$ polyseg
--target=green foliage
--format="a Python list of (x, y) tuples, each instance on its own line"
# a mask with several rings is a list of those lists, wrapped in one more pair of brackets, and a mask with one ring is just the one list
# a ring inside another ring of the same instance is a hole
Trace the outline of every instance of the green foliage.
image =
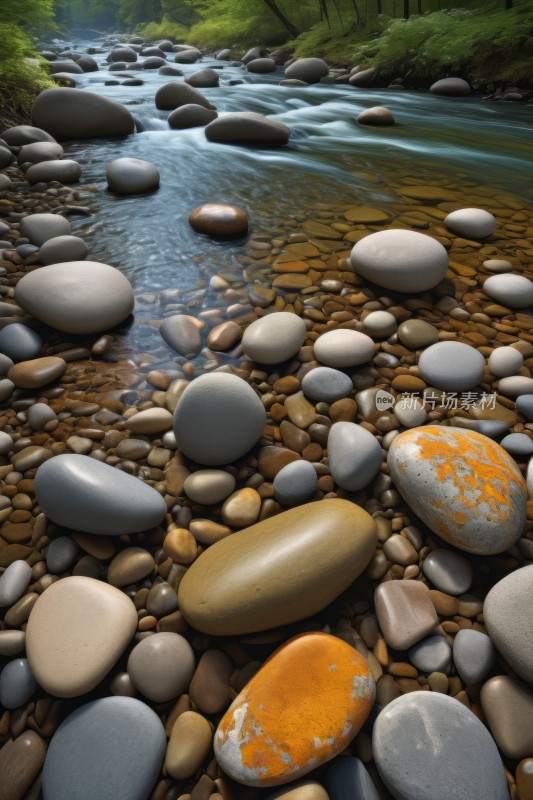
[(282, 41), (287, 38), (287, 33), (279, 21), (270, 12), (262, 0), (204, 0), (196, 7), (201, 20), (191, 28), (189, 39), (200, 46), (209, 47), (232, 47), (238, 45), (245, 47), (271, 42)]
[(499, 3), (481, 12), (477, 10), (452, 10), (414, 16), (407, 20), (391, 20), (380, 36), (357, 47), (353, 54), (354, 63), (364, 61), (378, 68), (383, 78), (408, 74), (412, 81), (428, 81), (448, 74), (463, 75), (473, 81), (504, 80), (517, 80), (528, 75), (527, 63), (533, 51), (533, 9), (523, 2), (506, 12)]
[(10, 22), (0, 22), (0, 41), (6, 44), (0, 49), (0, 121), (3, 127), (23, 121), (29, 121), (31, 108), (35, 97), (41, 90), (57, 85), (49, 78), (45, 60), (34, 58), (35, 54), (32, 48), (30, 40), (17, 24)]
[(151, 22), (142, 28), (143, 34), (147, 39), (153, 41), (165, 39), (169, 39), (176, 42), (183, 42), (189, 39), (189, 29), (171, 20), (164, 16), (161, 22)]

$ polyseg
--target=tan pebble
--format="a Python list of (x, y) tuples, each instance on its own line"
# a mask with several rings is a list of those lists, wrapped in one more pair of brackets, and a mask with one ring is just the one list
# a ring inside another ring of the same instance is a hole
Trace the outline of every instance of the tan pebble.
[(26, 623), (33, 607), (38, 599), (39, 595), (35, 592), (30, 592), (22, 597), (5, 612), (4, 621), (10, 627), (17, 628)]
[(185, 481), (190, 474), (189, 470), (185, 467), (181, 465), (168, 465), (165, 470), (165, 478), (168, 494), (176, 497), (183, 496)]
[(398, 534), (393, 534), (383, 545), (383, 551), (386, 556), (391, 562), (405, 566), (415, 564), (418, 560), (418, 554), (408, 539)]
[(231, 692), (230, 679), (234, 666), (232, 662), (222, 650), (211, 649), (204, 652), (199, 662), (191, 682), (189, 692), (191, 699), (200, 710), (208, 714), (218, 713), (225, 709), (232, 699)]
[(430, 597), (435, 609), (440, 616), (446, 616), (450, 617), (459, 614), (459, 605), (457, 598), (446, 594), (438, 590), (430, 590)]
[(167, 715), (165, 723), (165, 730), (167, 737), (170, 737), (174, 724), (181, 714), (192, 710), (192, 704), (189, 695), (184, 693), (175, 701)]
[(258, 519), (261, 506), (261, 498), (259, 494), (255, 489), (249, 488), (244, 488), (231, 495), (224, 503), (222, 510), (222, 520), (227, 525), (235, 527), (246, 527), (254, 524)]
[(309, 779), (303, 779), (280, 789), (274, 793), (268, 796), (267, 800), (328, 800), (328, 794), (322, 785), (316, 781)]
[(404, 662), (396, 662), (388, 665), (387, 670), (390, 674), (396, 677), (413, 678), (418, 677), (418, 672), (415, 667), (408, 663)]
[(374, 599), (377, 618), (385, 639), (390, 647), (400, 650), (406, 650), (431, 633), (438, 623), (438, 617), (432, 604), (429, 591), (425, 585), (416, 581), (404, 581), (397, 580), (381, 583), (375, 591)]
[(290, 421), (299, 428), (306, 429), (316, 421), (316, 412), (314, 407), (305, 397), (301, 391), (289, 396), (285, 399), (285, 407)]
[(172, 528), (164, 539), (163, 546), (164, 553), (176, 563), (189, 564), (195, 560), (197, 553), (197, 544), (194, 536), (189, 530), (181, 528)]
[(382, 578), (387, 571), (389, 562), (383, 551), (378, 550), (372, 558), (366, 570), (366, 575), (373, 580), (378, 580)]
[(401, 693), (394, 679), (391, 675), (384, 674), (377, 682), (376, 687), (376, 700), (377, 704), (383, 707), (401, 695)]
[(73, 533), (72, 537), (77, 544), (86, 552), (91, 556), (99, 560), (107, 560), (113, 557), (116, 552), (116, 547), (112, 540), (107, 536), (102, 536), (80, 533)]
[(447, 693), (449, 686), (449, 681), (448, 677), (444, 673), (438, 672), (433, 672), (428, 675), (428, 682), (432, 691), (443, 693)]
[(283, 394), (288, 395), (293, 394), (299, 391), (300, 385), (300, 381), (293, 376), (286, 376), (280, 378), (276, 380), (273, 386), (274, 391), (279, 394)]
[(207, 519), (195, 519), (190, 522), (189, 529), (196, 540), (202, 544), (209, 545), (214, 544), (233, 532), (228, 526), (217, 523)]
[(492, 734), (498, 746), (505, 756), (512, 759), (519, 759), (529, 757), (533, 752), (533, 727), (531, 723), (533, 716), (533, 690), (531, 686), (517, 679), (504, 675), (499, 675), (488, 680), (483, 686), (481, 693), (481, 704)]
[(124, 424), (126, 429), (136, 434), (149, 434), (162, 433), (168, 430), (172, 429), (172, 415), (167, 409), (159, 408), (151, 408), (139, 412), (130, 417)]
[(24, 650), (25, 644), (25, 632), (17, 630), (0, 630), (0, 656), (4, 656), (9, 657), (17, 655)]
[(62, 358), (54, 356), (46, 356), (48, 357), (37, 358), (30, 361), (21, 361), (14, 366), (8, 371), (7, 376), (18, 388), (31, 389), (42, 387), (59, 379), (65, 372), (67, 368), (67, 364)]
[(151, 370), (147, 376), (147, 382), (148, 382), (157, 389), (164, 391), (168, 388), (170, 384), (170, 380), (168, 376), (163, 372), (159, 370)]
[(330, 405), (329, 412), (329, 417), (334, 423), (342, 421), (349, 422), (355, 422), (357, 415), (357, 405), (356, 401), (350, 398), (343, 398)]
[(137, 547), (130, 547), (120, 552), (114, 557), (109, 566), (107, 580), (112, 586), (121, 587), (140, 582), (142, 580), (152, 573), (155, 565), (153, 557), (147, 550)]
[(192, 777), (198, 770), (210, 751), (213, 737), (212, 727), (206, 719), (195, 711), (185, 711), (176, 720), (173, 726), (167, 748), (165, 763), (166, 772), (176, 780), (185, 780)]

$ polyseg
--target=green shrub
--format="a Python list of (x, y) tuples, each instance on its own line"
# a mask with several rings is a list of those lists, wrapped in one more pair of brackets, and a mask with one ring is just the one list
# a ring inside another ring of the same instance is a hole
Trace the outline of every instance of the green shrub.
[(0, 41), (8, 43), (6, 47), (0, 49), (0, 120), (4, 126), (18, 123), (22, 121), (28, 122), (30, 118), (31, 107), (36, 95), (42, 90), (56, 85), (50, 78), (46, 63), (42, 58), (34, 60), (36, 55), (29, 39), (16, 24), (1, 22), (0, 27)]

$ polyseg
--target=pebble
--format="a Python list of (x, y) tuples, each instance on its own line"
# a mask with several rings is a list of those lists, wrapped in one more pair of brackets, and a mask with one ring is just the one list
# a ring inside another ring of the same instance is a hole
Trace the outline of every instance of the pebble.
[(189, 215), (188, 220), (191, 227), (197, 231), (214, 237), (237, 236), (244, 235), (248, 229), (248, 219), (244, 211), (237, 206), (218, 203), (207, 203), (197, 208)]
[(183, 314), (177, 314), (163, 320), (159, 330), (161, 335), (168, 345), (179, 354), (188, 357), (192, 357), (200, 352), (202, 345), (200, 333), (203, 325), (199, 320), (194, 317)]
[(274, 478), (273, 487), (274, 496), (278, 502), (285, 506), (292, 506), (299, 505), (306, 502), (312, 498), (317, 489), (318, 477), (314, 467), (310, 462), (302, 460), (288, 464), (280, 470)]
[(316, 402), (320, 401), (330, 403), (350, 395), (353, 390), (353, 384), (351, 378), (347, 375), (339, 370), (328, 367), (316, 367), (305, 374), (302, 380), (301, 386), (304, 393), (307, 397)]
[(505, 576), (490, 590), (485, 599), (483, 610), (485, 624), (492, 641), (505, 660), (520, 677), (533, 685), (533, 638), (531, 634), (531, 621), (533, 617), (533, 565), (527, 565)]
[(62, 358), (54, 356), (47, 356), (45, 357), (32, 359), (31, 361), (21, 361), (13, 366), (8, 373), (8, 379), (12, 381), (17, 388), (32, 389), (43, 387), (59, 379), (65, 372), (67, 368), (67, 364)]
[(314, 342), (314, 352), (317, 360), (328, 366), (341, 369), (360, 365), (366, 363), (373, 357), (375, 346), (373, 340), (365, 334), (348, 329), (338, 329), (323, 334)]
[(138, 412), (127, 419), (124, 425), (125, 429), (134, 434), (149, 435), (160, 434), (172, 429), (173, 421), (172, 415), (167, 409), (161, 408), (150, 408)]
[(460, 342), (450, 341), (444, 341), (433, 344), (422, 352), (418, 364), (420, 375), (428, 385), (450, 392), (463, 392), (474, 388), (483, 380), (485, 361), (480, 352), (471, 346)]
[(0, 608), (5, 608), (12, 605), (23, 595), (31, 580), (32, 571), (30, 566), (24, 560), (15, 560), (10, 564), (0, 576)]
[[(179, 586), (178, 598), (183, 617), (197, 630), (212, 635), (241, 634), (265, 630), (306, 618), (328, 605), (362, 573), (374, 553), (377, 533), (374, 521), (363, 509), (345, 500), (333, 499), (319, 504), (311, 503), (291, 509), (217, 542), (201, 554), (189, 568)], [(287, 540), (291, 542), (290, 551), (286, 547)]]
[(388, 645), (397, 650), (407, 650), (430, 634), (438, 624), (438, 618), (431, 600), (429, 591), (424, 584), (410, 580), (398, 580), (381, 583), (374, 592), (374, 601), (377, 618), (384, 637)]
[(378, 715), (373, 728), (372, 749), (376, 765), (381, 778), (394, 797), (403, 800), (460, 800), (466, 799), (508, 800), (509, 795), (504, 771), (496, 745), (486, 728), (472, 712), (454, 698), (436, 692), (411, 692), (394, 700)]
[(189, 458), (203, 465), (210, 466), (230, 463), (245, 455), (257, 442), (261, 436), (266, 419), (266, 413), (263, 405), (249, 384), (237, 376), (225, 373), (216, 373), (201, 376), (190, 383), (181, 396), (174, 414), (174, 430), (180, 451)]
[(483, 266), (490, 272), (497, 273), (504, 273), (512, 271), (513, 267), (512, 263), (506, 260), (502, 259), (489, 259), (483, 262)]
[(107, 580), (110, 585), (120, 588), (133, 584), (139, 583), (153, 572), (155, 564), (153, 556), (146, 550), (140, 547), (128, 547), (116, 555), (108, 566)]
[(36, 358), (39, 354), (42, 346), (42, 339), (34, 330), (23, 324), (17, 322), (6, 325), (0, 332), (0, 352), (7, 356), (15, 362), (21, 361), (25, 361)]
[(203, 653), (193, 676), (189, 690), (190, 697), (195, 706), (202, 712), (208, 714), (216, 714), (226, 710), (232, 699), (230, 680), (234, 667), (233, 662), (222, 650), (210, 649)]
[(504, 437), (501, 441), (500, 446), (519, 460), (524, 460), (533, 453), (533, 439), (525, 433), (512, 433)]
[(377, 106), (366, 109), (357, 116), (356, 121), (359, 124), (367, 125), (386, 126), (394, 125), (395, 121), (393, 114), (389, 109), (381, 106)]
[(230, 526), (237, 527), (245, 527), (254, 524), (258, 518), (261, 506), (261, 498), (258, 492), (249, 486), (238, 490), (227, 498), (222, 507), (221, 514), (223, 523)]
[(28, 702), (38, 688), (37, 684), (31, 670), (28, 660), (24, 658), (18, 658), (10, 661), (0, 672), (0, 705), (9, 710), (20, 708)]
[(394, 414), (401, 425), (406, 428), (412, 428), (421, 426), (425, 424), (428, 415), (423, 402), (413, 395), (399, 398), (394, 405)]
[(513, 545), (522, 534), (526, 515), (526, 493), (524, 480), (514, 461), (504, 449), (487, 437), (475, 432), (452, 427), (426, 426), (401, 433), (391, 444), (388, 453), (389, 472), (397, 489), (416, 514), (445, 541), (467, 552), (487, 555), (503, 552)]
[(75, 541), (69, 536), (60, 536), (50, 542), (46, 555), (46, 563), (48, 571), (53, 575), (60, 575), (70, 569), (79, 553), (79, 548)]
[(389, 312), (380, 310), (369, 313), (363, 320), (363, 326), (367, 334), (380, 338), (384, 338), (389, 336), (397, 330), (397, 322), (395, 316)]
[(240, 342), (242, 337), (242, 329), (238, 324), (230, 320), (222, 323), (211, 330), (208, 335), (207, 339), (207, 343), (210, 349), (216, 351), (223, 351), (228, 350)]
[(40, 321), (59, 331), (72, 334), (87, 334), (100, 332), (118, 325), (130, 315), (134, 305), (133, 291), (128, 279), (118, 270), (106, 264), (88, 261), (75, 261), (51, 265), (26, 274), (18, 283), (15, 289), (16, 302), (27, 312)]
[(515, 407), (516, 407), (516, 411), (523, 415), (528, 421), (533, 421), (533, 396), (529, 394), (517, 396)]
[(3, 431), (0, 431), (0, 456), (7, 456), (13, 447), (13, 440), (11, 436), (7, 433)]
[(28, 792), (39, 776), (44, 763), (47, 747), (45, 742), (34, 730), (26, 730), (17, 737), (6, 742), (0, 750), (0, 774), (2, 778), (2, 789), (4, 800), (24, 800), (29, 797)]
[(139, 700), (128, 697), (105, 697), (86, 704), (75, 710), (64, 720), (55, 733), (49, 747), (43, 771), (43, 800), (73, 800), (73, 786), (78, 800), (148, 800), (160, 772), (166, 749), (166, 736), (160, 719), (148, 706)]
[(439, 635), (435, 635), (424, 639), (409, 649), (409, 662), (420, 672), (429, 674), (433, 672), (437, 672), (448, 673), (451, 663), (452, 651), (445, 637)]
[(492, 669), (496, 661), (496, 651), (490, 637), (479, 631), (471, 629), (461, 629), (456, 634), (453, 644), (453, 659), (456, 670), (464, 683), (468, 686), (482, 681)]
[(468, 592), (472, 583), (473, 575), (472, 566), (468, 560), (456, 552), (442, 548), (436, 548), (429, 553), (425, 559), (422, 568), (424, 574), (436, 589), (453, 596), (457, 596)]
[(27, 420), (33, 431), (39, 431), (43, 430), (46, 424), (51, 421), (57, 419), (57, 416), (54, 410), (47, 404), (42, 402), (40, 403), (36, 403), (28, 409)]
[(64, 217), (58, 214), (44, 213), (26, 215), (21, 221), (21, 232), (24, 237), (30, 240), (30, 242), (40, 247), (48, 240), (57, 236), (66, 235), (71, 235), (71, 227), (69, 221)]
[(434, 239), (424, 234), (408, 230), (393, 229), (376, 232), (368, 235), (355, 244), (351, 252), (350, 259), (353, 268), (357, 274), (383, 288), (403, 292), (421, 292), (434, 288), (445, 276), (448, 266), (448, 257), (445, 248)]
[(162, 703), (173, 700), (188, 689), (195, 667), (195, 662), (193, 650), (185, 638), (176, 633), (168, 632), (162, 632), (153, 634), (136, 645), (128, 658), (127, 669), (133, 684), (138, 691), (153, 702)]
[(25, 632), (17, 630), (0, 630), (0, 655), (8, 657), (17, 655), (25, 648)]
[(407, 538), (398, 534), (392, 534), (383, 544), (383, 551), (388, 560), (395, 564), (399, 564), (403, 566), (407, 566), (418, 562), (418, 553)]
[(228, 472), (223, 470), (208, 469), (206, 470), (199, 470), (193, 473), (186, 478), (184, 484), (184, 490), (187, 495), (193, 502), (205, 505), (213, 505), (226, 499), (235, 490), (236, 482), (234, 476)]
[(213, 733), (210, 723), (200, 714), (194, 711), (186, 711), (178, 717), (172, 728), (167, 748), (165, 760), (165, 770), (174, 780), (185, 780), (194, 776), (208, 755), (212, 745)]
[(329, 800), (366, 800), (380, 800), (380, 796), (377, 791), (371, 778), (362, 761), (358, 758), (347, 756), (338, 759), (326, 773), (325, 784)]
[(146, 603), (146, 608), (149, 613), (159, 618), (172, 613), (178, 609), (178, 604), (176, 590), (169, 584), (165, 582), (154, 584), (149, 591)]
[(36, 679), (44, 690), (57, 697), (77, 697), (93, 689), (107, 674), (129, 643), (137, 627), (137, 616), (134, 605), (127, 596), (114, 587), (95, 579), (79, 576), (70, 576), (50, 585), (37, 601), (31, 611), (26, 630), (26, 647), (29, 664)]
[(498, 675), (488, 680), (483, 686), (480, 693), (481, 705), (491, 732), (498, 746), (505, 756), (511, 759), (520, 759), (530, 756), (533, 751), (533, 689), (520, 681), (506, 675)]
[(114, 535), (144, 531), (160, 523), (166, 513), (166, 506), (162, 497), (156, 490), (131, 475), (84, 455), (72, 454), (62, 454), (50, 459), (40, 467), (35, 478), (35, 493), (41, 509), (49, 519), (64, 527), (93, 534)]
[(524, 276), (509, 273), (491, 276), (483, 283), (483, 289), (489, 297), (510, 308), (516, 308), (521, 309), (533, 305), (533, 282)]
[[(310, 633), (294, 637), (279, 648), (252, 678), (234, 701), (220, 722), (214, 738), (215, 755), (220, 766), (231, 778), (246, 785), (264, 787), (280, 785), (298, 779), (343, 751), (365, 722), (371, 710), (375, 695), (375, 685), (366, 660), (354, 649), (341, 640), (324, 633)], [(279, 674), (286, 676), (282, 685), (279, 681)]]
[(496, 227), (496, 220), (494, 216), (485, 210), (477, 208), (463, 208), (455, 211), (447, 215), (444, 220), (444, 224), (453, 232), (465, 238), (470, 239), (486, 238), (492, 234)]
[(381, 448), (375, 437), (366, 429), (356, 423), (340, 421), (333, 424), (330, 429), (327, 443), (330, 471), (335, 482), (343, 489), (347, 491), (357, 491), (367, 486), (377, 474), (381, 467), (382, 457)]
[(511, 376), (509, 377), (501, 378), (498, 383), (498, 390), (501, 394), (509, 396), (533, 395), (533, 378), (522, 376)]
[(153, 191), (159, 187), (160, 175), (158, 168), (152, 163), (141, 159), (126, 157), (111, 160), (106, 169), (106, 177), (109, 191), (124, 195), (130, 195), (146, 193)]
[(519, 763), (516, 772), (516, 788), (518, 792), (519, 800), (529, 800), (529, 798), (533, 796), (533, 758), (526, 758)]
[(71, 235), (63, 235), (50, 239), (42, 245), (39, 251), (39, 261), (44, 265), (50, 265), (65, 262), (79, 261), (85, 259), (89, 251), (87, 244), (82, 238)]
[(312, 779), (303, 779), (291, 784), (288, 787), (280, 789), (268, 796), (268, 800), (329, 800), (328, 794), (322, 785)]
[(209, 123), (205, 129), (206, 138), (210, 141), (227, 144), (266, 146), (275, 145), (284, 145), (288, 143), (290, 135), (290, 129), (282, 123), (270, 117), (263, 116), (257, 112), (229, 112)]
[(493, 350), (488, 360), (488, 366), (491, 373), (498, 378), (514, 375), (519, 372), (523, 365), (524, 359), (522, 353), (518, 350), (510, 346), (504, 346)]
[(247, 327), (242, 338), (243, 350), (248, 357), (261, 364), (277, 364), (286, 361), (296, 355), (304, 342), (307, 334), (307, 330), (304, 320), (295, 314), (284, 312), (277, 312), (267, 315), (255, 321)]

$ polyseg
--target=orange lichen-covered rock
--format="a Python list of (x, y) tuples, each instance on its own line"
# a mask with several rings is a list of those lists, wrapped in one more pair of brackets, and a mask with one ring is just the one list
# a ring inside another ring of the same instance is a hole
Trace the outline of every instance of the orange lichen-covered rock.
[(230, 777), (245, 785), (263, 787), (275, 786), (296, 780), (333, 758), (347, 746), (367, 719), (375, 699), (375, 685), (366, 660), (354, 649), (343, 641), (326, 633), (309, 633), (294, 637), (279, 648), (253, 677), (234, 701), (222, 719), (215, 734), (214, 749), (219, 764)]
[(409, 430), (396, 437), (389, 450), (388, 459), (389, 471), (397, 488), (416, 514), (436, 533), (447, 542), (467, 552), (488, 555), (507, 551), (521, 536), (525, 525), (527, 496), (525, 481), (512, 457), (499, 445), (487, 437), (476, 432), (452, 427), (426, 426)]

